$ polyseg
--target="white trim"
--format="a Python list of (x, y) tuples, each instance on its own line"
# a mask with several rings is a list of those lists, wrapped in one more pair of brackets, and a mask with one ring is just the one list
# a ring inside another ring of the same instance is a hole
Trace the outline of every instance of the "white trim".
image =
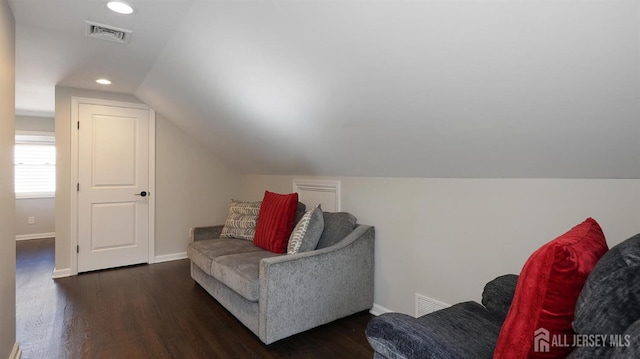
[(15, 111), (15, 115), (19, 116), (34, 117), (39, 117), (54, 118), (55, 116), (55, 111), (43, 110), (34, 110), (16, 109)]
[(370, 311), (370, 314), (372, 314), (376, 316), (378, 316), (382, 314), (393, 312), (392, 310), (386, 308), (374, 303), (373, 306)]
[(159, 263), (178, 260), (187, 259), (187, 253), (185, 252), (181, 252), (179, 253), (175, 253), (164, 255), (155, 256), (154, 263)]
[[(124, 107), (128, 108), (132, 108), (146, 110), (151, 109), (146, 104), (140, 103), (134, 103), (117, 101), (89, 98), (80, 97), (72, 96), (72, 105), (74, 101), (78, 104), (87, 104), (103, 106)], [(72, 111), (74, 110), (72, 107)], [(77, 111), (77, 107), (75, 110)]]
[(336, 205), (335, 212), (341, 211), (341, 190), (340, 181), (334, 180), (315, 180), (293, 179), (293, 191), (300, 195), (304, 192), (319, 192), (324, 193), (333, 194), (335, 203)]
[(68, 277), (72, 275), (71, 273), (71, 269), (69, 268), (64, 268), (62, 269), (54, 269), (53, 273), (52, 274), (52, 278), (54, 279)]
[(55, 232), (51, 232), (47, 233), (42, 233), (28, 234), (16, 235), (16, 241), (20, 241), (38, 239), (52, 238), (56, 237)]
[(79, 181), (78, 166), (78, 161), (79, 155), (78, 151), (79, 135), (76, 127), (79, 120), (79, 104), (89, 99), (71, 97), (71, 106), (70, 141), (71, 150), (70, 173), (70, 181), (69, 186), (71, 198), (70, 199), (70, 243), (69, 247), (70, 253), (70, 262), (69, 275), (74, 275), (78, 274), (77, 265), (78, 225), (78, 194), (76, 188)]
[(156, 120), (155, 111), (147, 106), (149, 113), (149, 165), (148, 169), (149, 175), (148, 182), (149, 180), (149, 223), (148, 234), (149, 238), (148, 257), (148, 263), (152, 264), (156, 262), (155, 253), (155, 200), (156, 196), (155, 185), (155, 176), (156, 170), (155, 166), (156, 158)]
[(27, 199), (46, 199), (55, 198), (55, 192), (40, 192), (38, 193), (34, 192), (30, 192), (28, 193), (16, 193), (15, 196), (16, 200)]
[(155, 111), (145, 104), (123, 102), (89, 98), (77, 97), (73, 96), (71, 99), (71, 124), (70, 128), (71, 134), (71, 180), (69, 184), (71, 196), (71, 216), (70, 220), (71, 224), (70, 247), (70, 262), (69, 275), (78, 275), (77, 253), (76, 250), (78, 243), (78, 194), (76, 187), (79, 180), (78, 165), (79, 156), (78, 151), (79, 136), (76, 125), (79, 120), (79, 105), (84, 104), (119, 107), (147, 110), (149, 111), (149, 195), (149, 242), (148, 263), (155, 263), (155, 257), (155, 156), (156, 122)]
[(15, 342), (11, 352), (8, 359), (20, 359), (21, 357), (22, 352), (20, 348), (19, 349), (19, 344), (16, 342)]

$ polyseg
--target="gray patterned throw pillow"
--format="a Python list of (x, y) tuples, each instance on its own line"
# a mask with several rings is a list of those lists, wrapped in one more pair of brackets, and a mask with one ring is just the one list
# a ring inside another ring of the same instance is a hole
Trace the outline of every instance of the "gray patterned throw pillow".
[(232, 199), (229, 204), (228, 216), (226, 220), (220, 236), (222, 238), (230, 238), (243, 239), (252, 241), (254, 237), (258, 215), (260, 210), (261, 202), (247, 202), (237, 201)]
[(289, 239), (287, 250), (287, 254), (292, 254), (315, 250), (324, 228), (324, 224), (323, 213), (319, 204), (318, 206), (306, 212), (305, 213), (295, 227)]

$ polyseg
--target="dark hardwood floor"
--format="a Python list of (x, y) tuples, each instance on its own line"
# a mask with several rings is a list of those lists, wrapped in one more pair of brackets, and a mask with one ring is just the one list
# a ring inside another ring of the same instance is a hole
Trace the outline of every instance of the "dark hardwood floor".
[(364, 330), (372, 315), (364, 312), (325, 325), (266, 346), (191, 279), (189, 273), (189, 262), (185, 260), (100, 271), (55, 280), (51, 279), (54, 263), (54, 239), (17, 242), (17, 339), (25, 359), (56, 358), (330, 358), (371, 358), (374, 354), (364, 335)]

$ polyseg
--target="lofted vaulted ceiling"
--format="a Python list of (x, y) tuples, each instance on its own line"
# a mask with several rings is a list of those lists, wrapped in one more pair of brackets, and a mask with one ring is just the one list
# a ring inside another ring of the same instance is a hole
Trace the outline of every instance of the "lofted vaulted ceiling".
[[(17, 25), (17, 109), (24, 111), (54, 111), (46, 101), (55, 85), (96, 89), (95, 78), (106, 76), (114, 81), (108, 91), (132, 93), (211, 149), (215, 155), (244, 173), (316, 175), (416, 177), (640, 178), (640, 1), (534, 0), (313, 1), (130, 0), (137, 12), (129, 17), (108, 12), (104, 1), (72, 0), (9, 0)], [(83, 36), (85, 19), (134, 31), (129, 45), (109, 43)]]

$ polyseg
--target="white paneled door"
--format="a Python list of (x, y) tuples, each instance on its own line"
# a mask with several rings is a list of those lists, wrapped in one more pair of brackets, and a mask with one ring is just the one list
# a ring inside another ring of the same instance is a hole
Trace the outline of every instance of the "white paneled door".
[(150, 111), (146, 109), (110, 106), (80, 103), (78, 107), (78, 227), (77, 270), (81, 272), (149, 262), (150, 195), (150, 176), (149, 145)]

